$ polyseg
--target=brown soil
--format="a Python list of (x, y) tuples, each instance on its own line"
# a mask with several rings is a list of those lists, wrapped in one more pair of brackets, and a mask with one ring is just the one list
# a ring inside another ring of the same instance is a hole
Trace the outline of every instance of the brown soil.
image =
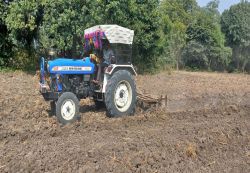
[(152, 76), (137, 76), (137, 86), (146, 92), (158, 95), (168, 95), (168, 105), (164, 111), (137, 112), (136, 116), (114, 119), (107, 118), (105, 109), (97, 111), (90, 100), (82, 100), (81, 112), (82, 118), (79, 122), (64, 127), (57, 123), (56, 118), (50, 116), (49, 103), (44, 101), (38, 90), (38, 81), (36, 76), (19, 73), (0, 73), (0, 172), (111, 172), (117, 173), (122, 172), (244, 172), (250, 173), (250, 76), (237, 74), (197, 73), (181, 72), (176, 72), (171, 75), (164, 73)]

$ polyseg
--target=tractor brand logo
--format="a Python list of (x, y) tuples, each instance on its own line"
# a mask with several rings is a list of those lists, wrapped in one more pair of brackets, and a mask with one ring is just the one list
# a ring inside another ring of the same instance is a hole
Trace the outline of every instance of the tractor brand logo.
[(53, 67), (52, 71), (91, 71), (92, 69), (92, 67), (86, 67), (72, 66), (57, 66)]

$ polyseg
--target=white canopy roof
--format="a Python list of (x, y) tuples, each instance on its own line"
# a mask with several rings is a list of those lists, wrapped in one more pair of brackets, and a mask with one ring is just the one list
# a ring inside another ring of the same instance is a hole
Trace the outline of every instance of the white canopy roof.
[(117, 25), (98, 25), (93, 27), (92, 27), (85, 30), (84, 32), (85, 36), (86, 34), (90, 34), (100, 30), (104, 32), (106, 36), (110, 43), (116, 43), (127, 44), (131, 44), (133, 43), (134, 31), (127, 28), (122, 27)]

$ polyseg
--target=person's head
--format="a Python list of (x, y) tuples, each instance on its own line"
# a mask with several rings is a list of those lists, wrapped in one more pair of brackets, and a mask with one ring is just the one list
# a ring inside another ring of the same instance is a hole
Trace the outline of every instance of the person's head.
[(110, 44), (108, 40), (103, 40), (103, 48), (106, 50), (110, 48)]

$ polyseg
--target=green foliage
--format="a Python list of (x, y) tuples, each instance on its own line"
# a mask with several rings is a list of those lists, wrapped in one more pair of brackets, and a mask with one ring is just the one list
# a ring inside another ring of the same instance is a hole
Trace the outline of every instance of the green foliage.
[(26, 71), (30, 71), (35, 70), (37, 63), (37, 53), (36, 55), (35, 51), (26, 50), (21, 48), (15, 48), (13, 52), (13, 54), (9, 60), (12, 65), (12, 67), (15, 67), (15, 69), (22, 69)]
[(33, 43), (33, 39), (36, 37), (37, 33), (38, 24), (39, 8), (40, 3), (33, 0), (32, 1), (22, 0), (14, 0), (9, 4), (8, 9), (8, 13), (5, 19), (5, 22), (10, 32), (10, 37), (15, 45), (21, 47), (26, 47), (28, 50)]
[(4, 67), (0, 66), (0, 73), (3, 73), (14, 72), (18, 70), (12, 67)]
[(0, 59), (0, 63), (5, 67), (14, 67), (14, 68), (27, 70), (34, 69), (35, 65), (36, 59), (34, 55), (35, 53), (33, 47), (33, 40), (37, 37), (38, 33), (38, 26), (40, 21), (39, 16), (40, 1), (14, 0), (10, 1), (1, 1), (4, 5), (5, 16), (3, 18), (2, 31), (1, 29), (0, 36), (4, 37), (1, 39), (3, 42), (2, 47), (0, 44), (0, 49), (6, 50), (2, 52), (6, 53)]
[(182, 50), (186, 43), (186, 34), (187, 24), (191, 22), (192, 20), (192, 14), (194, 10), (195, 10), (197, 6), (196, 1), (192, 0), (187, 0), (183, 1), (179, 0), (178, 1), (174, 0), (163, 0), (160, 7), (161, 17), (161, 40), (159, 45), (162, 48), (163, 56), (162, 58), (164, 59), (165, 63), (172, 64), (172, 66), (176, 66), (177, 69), (179, 69), (180, 59), (181, 54)]
[(96, 1), (88, 0), (84, 1), (80, 0), (70, 0), (64, 1), (66, 0), (51, 1), (43, 0), (42, 4), (43, 6), (43, 22), (41, 26), (40, 24), (39, 31), (39, 38), (42, 48), (48, 48), (53, 47), (64, 50), (71, 49), (73, 44), (73, 37), (83, 35), (84, 31), (86, 28), (99, 23), (98, 21), (100, 20), (97, 12), (101, 10), (98, 6)]
[(223, 32), (225, 32), (227, 43), (231, 46), (235, 45), (239, 45), (248, 46), (250, 41), (250, 36), (249, 32), (250, 24), (250, 2), (245, 1), (247, 2), (242, 2), (239, 4), (232, 6), (230, 9), (223, 12), (221, 20), (222, 28)]
[(250, 30), (250, 2), (244, 1), (242, 1), (242, 2), (238, 4), (233, 6), (228, 10), (225, 11), (222, 15), (221, 21), (222, 29), (226, 36), (226, 40), (228, 45), (233, 49), (233, 56), (235, 63), (235, 68), (239, 69), (243, 71), (244, 71), (246, 66), (250, 61)]
[(217, 70), (221, 71), (225, 70), (230, 61), (231, 57), (231, 49), (224, 46), (224, 36), (221, 30), (219, 22), (220, 17), (217, 9), (218, 7), (218, 1), (214, 0), (209, 3), (206, 7), (202, 9), (198, 9), (195, 14), (197, 18), (188, 26), (186, 34), (187, 34), (187, 41), (188, 43), (184, 50), (182, 58), (186, 66), (198, 68), (198, 69)]
[(207, 49), (207, 48), (203, 46), (203, 45), (196, 41), (190, 41), (186, 46), (183, 51), (182, 58), (183, 56), (183, 61), (185, 64), (187, 66), (193, 69), (208, 69), (209, 64), (209, 60), (207, 54), (206, 55)]
[(7, 31), (5, 26), (4, 25), (0, 25), (0, 29), (2, 32), (0, 34), (0, 66), (8, 66), (10, 65), (9, 58), (11, 55), (12, 57), (12, 44), (10, 40), (9, 39)]
[(230, 62), (231, 62), (232, 52), (231, 48), (227, 47), (212, 47), (209, 52), (210, 60), (209, 68), (212, 70), (218, 71), (222, 71), (226, 70)]
[[(208, 3), (206, 7), (202, 8), (198, 6), (196, 0), (94, 0), (18, 0), (0, 1), (0, 66), (13, 66), (24, 69), (35, 67), (38, 57), (35, 50), (37, 41), (42, 51), (52, 47), (61, 50), (70, 50), (75, 51), (76, 43), (84, 41), (78, 37), (83, 35), (85, 29), (92, 26), (100, 24), (116, 24), (135, 30), (135, 35), (133, 49), (133, 62), (138, 68), (138, 72), (143, 72), (154, 73), (166, 67), (179, 69), (180, 68), (185, 68), (211, 70), (221, 71), (227, 69), (232, 71), (236, 68), (244, 70), (250, 69), (250, 36), (249, 32), (250, 28), (250, 7), (249, 2), (244, 1), (232, 7), (221, 15), (218, 11), (219, 0), (213, 0)], [(225, 47), (225, 42), (229, 47)], [(232, 54), (234, 58), (232, 62)]]
[(7, 14), (7, 7), (4, 1), (1, 1), (0, 4), (0, 67), (7, 66), (9, 65), (9, 57), (11, 56), (12, 52), (12, 44), (9, 38), (9, 37), (6, 25), (5, 24), (5, 18)]

